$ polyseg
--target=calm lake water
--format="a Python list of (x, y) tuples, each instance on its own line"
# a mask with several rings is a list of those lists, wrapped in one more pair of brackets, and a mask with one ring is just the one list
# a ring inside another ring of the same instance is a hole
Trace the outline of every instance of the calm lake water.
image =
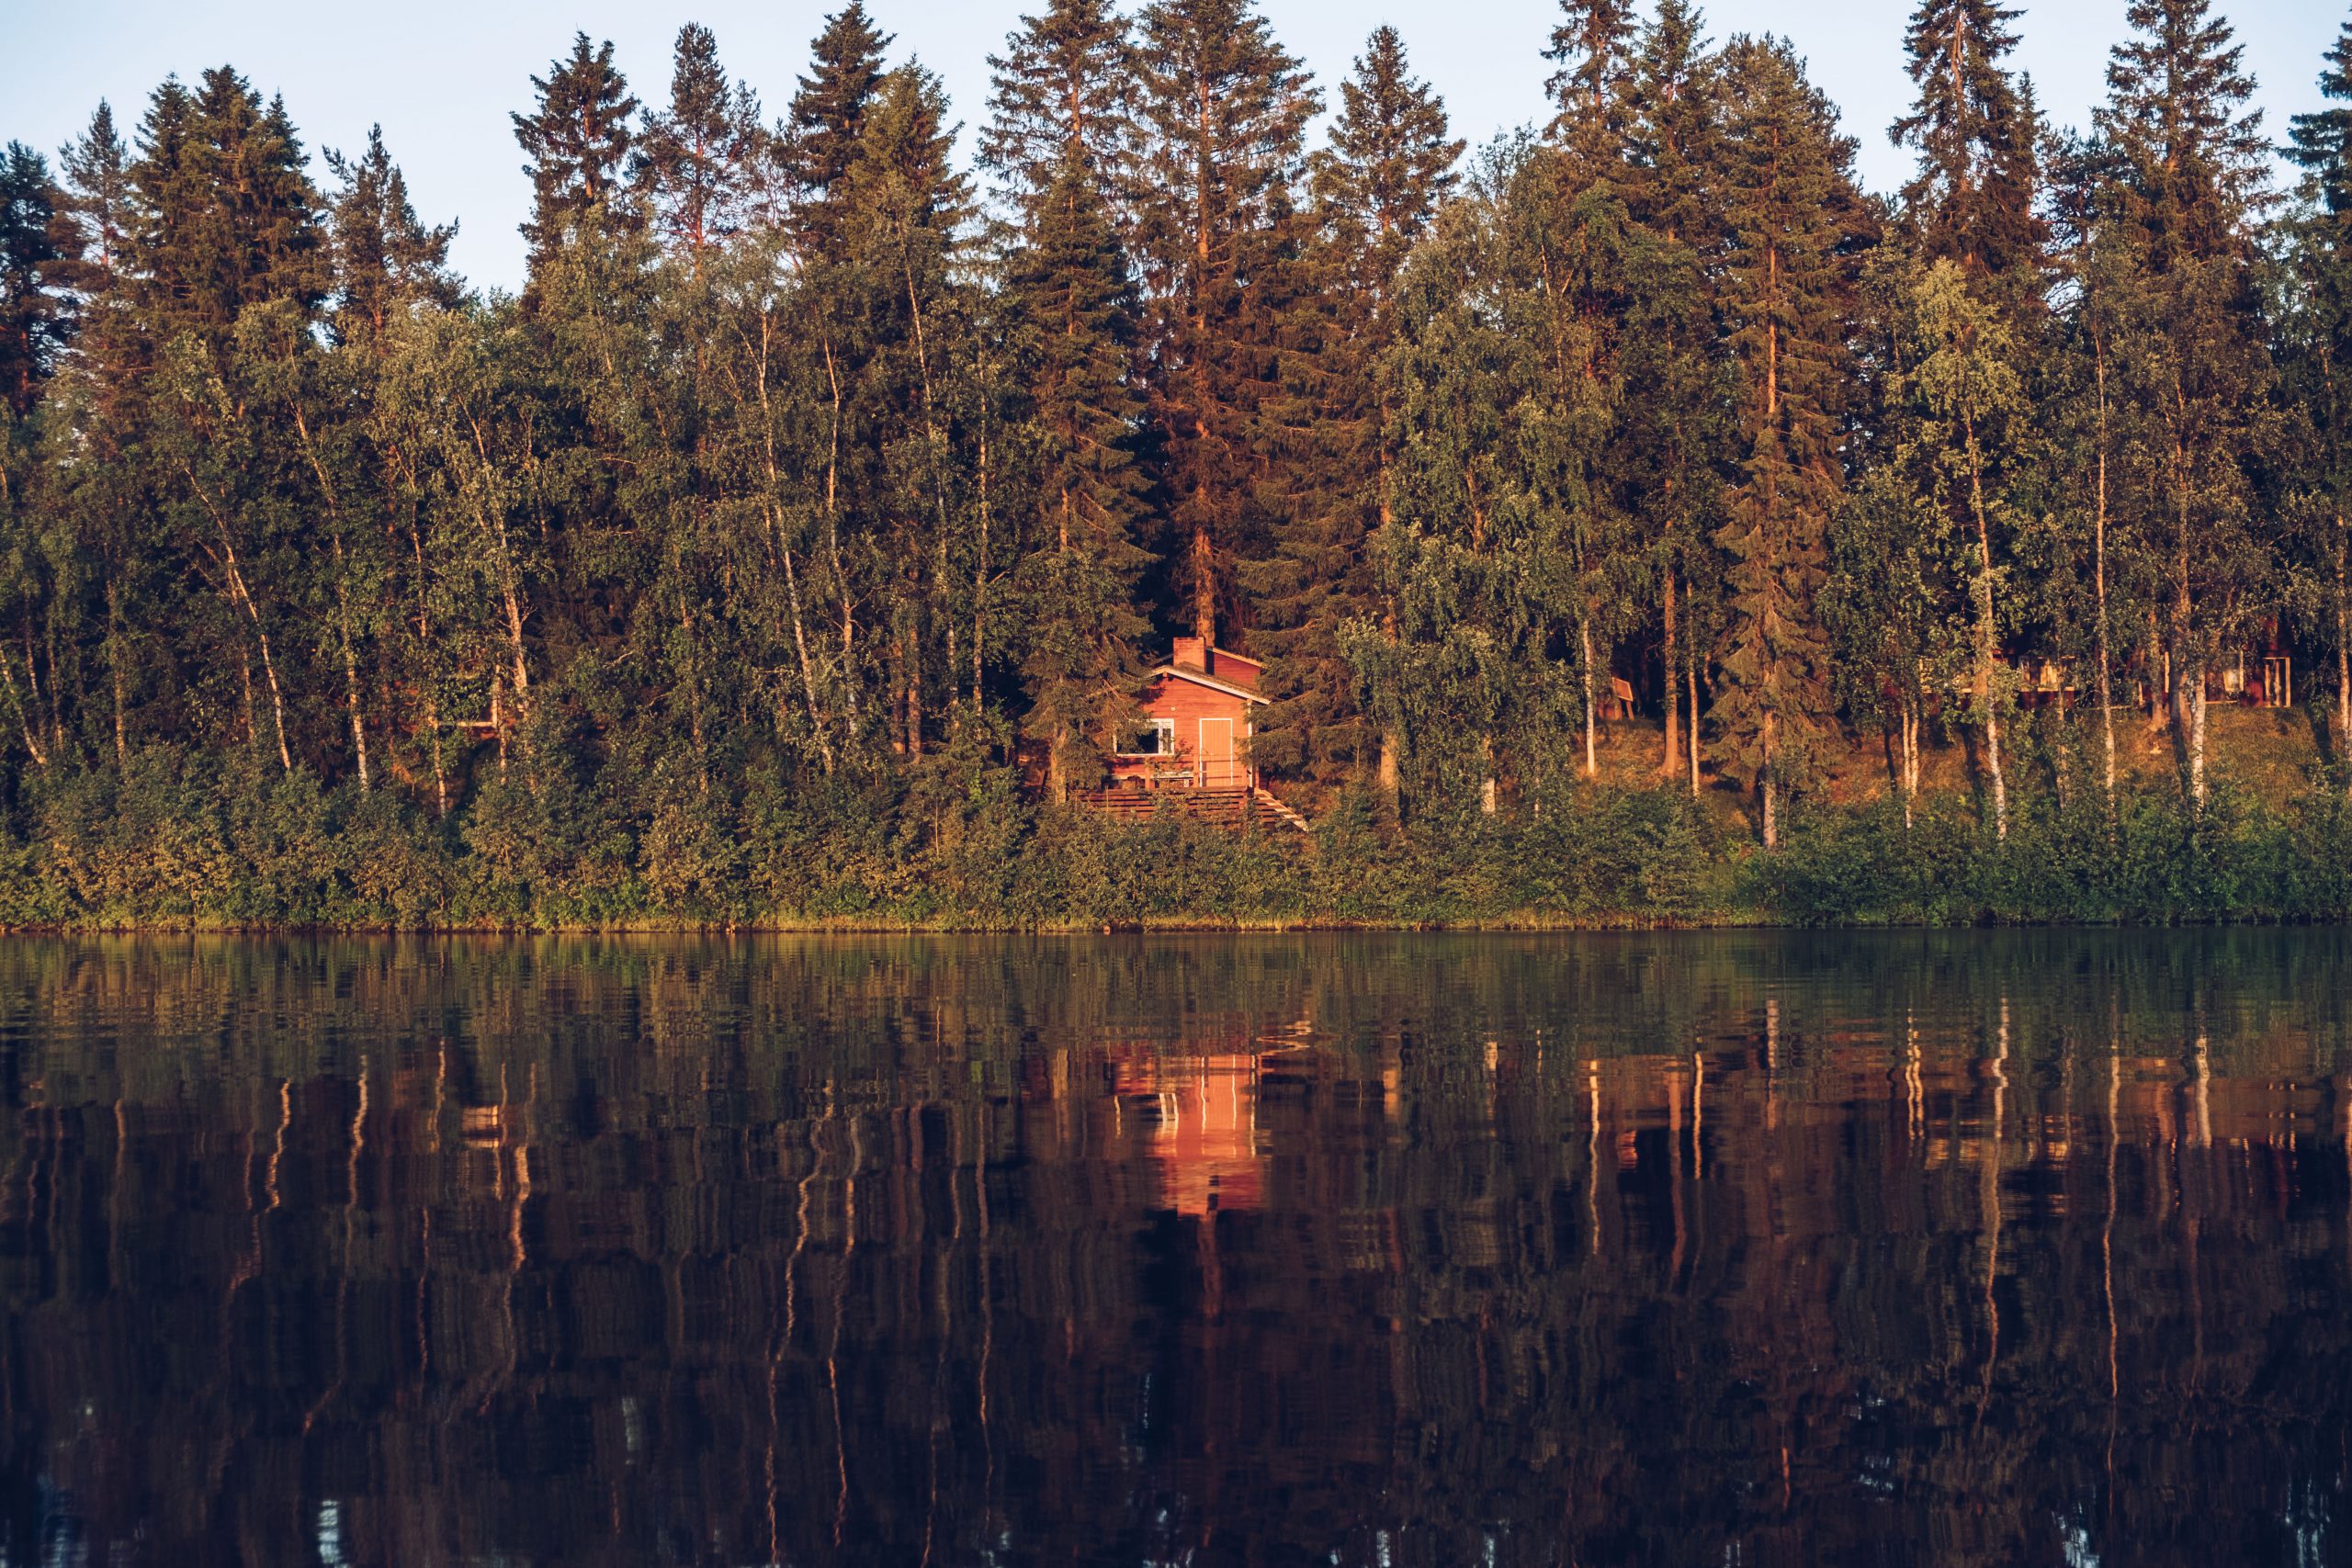
[(2339, 931), (1514, 938), (8, 942), (0, 951), (0, 1562), (651, 1564), (2306, 1563), (2352, 1561), (2352, 936)]

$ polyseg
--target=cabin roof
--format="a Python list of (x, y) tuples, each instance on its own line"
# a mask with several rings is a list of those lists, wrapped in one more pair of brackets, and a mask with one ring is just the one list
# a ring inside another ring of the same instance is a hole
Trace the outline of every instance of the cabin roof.
[(1151, 679), (1170, 678), (1182, 680), (1241, 699), (1247, 703), (1259, 705), (1267, 705), (1271, 700), (1259, 693), (1216, 678), (1200, 670), (1164, 663), (1148, 672)]

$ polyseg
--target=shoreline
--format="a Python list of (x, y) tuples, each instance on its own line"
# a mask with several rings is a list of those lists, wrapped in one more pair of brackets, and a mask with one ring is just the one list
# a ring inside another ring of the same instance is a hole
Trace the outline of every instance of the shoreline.
[(606, 922), (284, 922), (197, 919), (0, 925), (0, 939), (44, 937), (378, 937), (381, 938), (553, 937), (972, 936), (1006, 937), (1395, 935), (1613, 935), (1729, 932), (1954, 932), (1967, 931), (2162, 931), (2352, 928), (2348, 919), (2248, 913), (2214, 918), (2114, 919), (1991, 917), (1955, 922), (1906, 919), (1806, 921), (1758, 914), (1715, 918), (1572, 919), (1539, 915), (1481, 920), (1385, 921), (1312, 917), (1295, 919), (1170, 919), (1108, 922), (1076, 920), (1018, 922), (845, 919), (727, 920), (639, 919)]

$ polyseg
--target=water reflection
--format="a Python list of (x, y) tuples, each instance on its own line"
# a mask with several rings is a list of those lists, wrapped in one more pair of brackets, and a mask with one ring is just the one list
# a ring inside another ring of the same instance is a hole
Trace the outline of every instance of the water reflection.
[(2338, 932), (1926, 936), (651, 942), (14, 942), (0, 952), (0, 1552), (7, 1562), (645, 1563), (2294, 1562), (2343, 1561), (2352, 1357), (2352, 1088), (2345, 1052), (2352, 945)]

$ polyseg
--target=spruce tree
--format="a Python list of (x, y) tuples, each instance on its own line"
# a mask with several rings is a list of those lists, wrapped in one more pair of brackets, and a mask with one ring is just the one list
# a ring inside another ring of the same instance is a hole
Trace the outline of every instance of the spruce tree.
[(2339, 768), (2352, 745), (2352, 21), (2346, 22), (2327, 56), (2318, 85), (2332, 107), (2293, 118), (2287, 155), (2303, 170), (2302, 206), (2291, 226), (2286, 263), (2294, 285), (2281, 322), (2288, 349), (2282, 368), (2306, 430), (2300, 477), (2306, 546), (2301, 567), (2323, 611), (2320, 620), (2334, 651), (2335, 700), (2331, 730)]
[(145, 537), (156, 510), (146, 487), (150, 475), (133, 455), (141, 436), (139, 409), (147, 349), (133, 312), (132, 233), (139, 221), (130, 152), (116, 129), (110, 107), (102, 101), (84, 135), (62, 150), (60, 162), (66, 179), (63, 210), (75, 229), (71, 266), (62, 275), (80, 300), (81, 331), (74, 361), (78, 393), (73, 418), (93, 460), (79, 466), (53, 492), (52, 502), (87, 558), (104, 606), (99, 654), (105, 667), (110, 751), (118, 764), (128, 759), (139, 688), (134, 628), (142, 620), (141, 582), (160, 576), (164, 554)]
[(1012, 233), (1016, 238), (1033, 231), (1026, 224), (1072, 170), (1107, 195), (1114, 189), (1125, 127), (1129, 28), (1110, 0), (1050, 0), (1045, 11), (1008, 36), (1003, 54), (991, 56), (990, 119), (979, 134), (979, 164), (994, 179), (999, 198), (1022, 217)]
[(242, 76), (223, 66), (205, 73), (193, 94), (174, 80), (156, 91), (142, 126), (138, 158), (130, 171), (139, 217), (129, 245), (141, 324), (151, 343), (161, 345), (182, 331), (195, 331), (215, 344), (224, 340), (241, 310), (251, 304), (289, 299), (311, 310), (326, 296), (332, 267), (301, 148), (281, 103), (264, 104)]
[(832, 195), (856, 161), (864, 119), (884, 74), (883, 60), (892, 39), (871, 24), (861, 0), (853, 0), (842, 10), (828, 17), (824, 28), (813, 41), (810, 72), (800, 77), (786, 121), (783, 157), (794, 187), (796, 226), (806, 243), (820, 254), (832, 244), (834, 226), (831, 215)]
[(1953, 259), (1976, 286), (1993, 279), (1996, 289), (2015, 299), (2032, 289), (2042, 242), (2037, 217), (2039, 127), (2028, 88), (2003, 63), (2018, 44), (2010, 26), (2021, 12), (1991, 0), (1920, 0), (1906, 31), (1907, 71), (1917, 90), (1913, 107), (1889, 131), (1894, 144), (1917, 150), (1920, 167), (1902, 191), (1902, 209), (1913, 247), (1922, 260)]
[(62, 290), (67, 229), (59, 222), (60, 196), (44, 158), (24, 143), (12, 141), (0, 151), (0, 407), (20, 420), (28, 414), (73, 334), (72, 303)]
[(1661, 773), (1683, 774), (1694, 796), (1701, 787), (1699, 691), (1705, 642), (1716, 618), (1717, 558), (1709, 540), (1727, 444), (1708, 265), (1718, 252), (1721, 229), (1712, 193), (1718, 161), (1715, 71), (1697, 10), (1684, 0), (1662, 0), (1634, 49), (1628, 94), (1627, 206), (1650, 238), (1633, 279), (1625, 373), (1623, 459), (1643, 479), (1634, 487), (1633, 506), (1650, 542), (1657, 601), (1663, 713)]
[(1825, 577), (1826, 526), (1843, 489), (1840, 418), (1849, 390), (1855, 246), (1869, 235), (1869, 215), (1851, 175), (1854, 143), (1837, 130), (1834, 114), (1785, 42), (1735, 38), (1724, 52), (1722, 216), (1727, 238), (1721, 310), (1736, 373), (1741, 461), (1717, 543), (1728, 553), (1728, 626), (1714, 708), (1718, 753), (1732, 772), (1758, 790), (1764, 845), (1777, 846), (1781, 800), (1797, 781), (1829, 708), (1829, 650), (1815, 604)]
[(613, 62), (614, 50), (609, 39), (598, 47), (580, 31), (569, 58), (552, 61), (548, 75), (530, 79), (538, 100), (534, 113), (510, 115), (517, 141), (530, 161), (524, 166), (535, 190), (533, 214), (520, 230), (530, 244), (530, 265), (535, 274), (564, 242), (572, 229), (590, 212), (605, 208), (619, 191), (632, 137), (630, 120), (640, 107)]
[(1451, 192), (1464, 143), (1452, 136), (1444, 104), (1428, 85), (1413, 76), (1400, 35), (1385, 27), (1374, 30), (1343, 84), (1329, 145), (1309, 160), (1316, 238), (1303, 259), (1310, 285), (1297, 316), (1312, 335), (1292, 333), (1299, 355), (1297, 421), (1310, 437), (1299, 457), (1311, 470), (1299, 502), (1277, 526), (1274, 553), (1244, 570), (1258, 617), (1251, 647), (1270, 659), (1265, 684), (1276, 701), (1257, 718), (1257, 756), (1268, 766), (1328, 781), (1367, 773), (1392, 796), (1398, 785), (1402, 737), (1366, 729), (1341, 642), (1349, 624), (1371, 619), (1394, 637), (1395, 615), (1380, 604), (1364, 543), (1391, 514), (1388, 492), (1397, 432), (1377, 368), (1393, 340), (1392, 299), (1398, 272)]
[(2343, 24), (2317, 80), (2322, 95), (2338, 106), (2291, 118), (2286, 155), (2304, 171), (2307, 182), (2303, 197), (2313, 211), (2345, 226), (2352, 226), (2352, 19)]
[(74, 243), (66, 248), (75, 253), (65, 275), (71, 287), (87, 298), (106, 290), (125, 261), (133, 196), (129, 169), (130, 153), (117, 131), (110, 106), (101, 100), (85, 134), (62, 150), (62, 197), (60, 209), (76, 231)]
[(461, 290), (447, 266), (448, 248), (457, 232), (456, 225), (425, 226), (414, 212), (401, 169), (390, 160), (379, 127), (371, 127), (366, 151), (353, 158), (329, 149), (323, 158), (337, 185), (325, 202), (334, 265), (334, 328), (339, 342), (362, 344), (380, 355), (396, 310), (418, 304), (454, 307)]
[(1014, 584), (1024, 624), (1020, 669), (1028, 705), (1023, 731), (1046, 750), (1049, 792), (1061, 799), (1116, 742), (1131, 714), (1140, 664), (1136, 645), (1148, 626), (1134, 607), (1136, 577), (1149, 558), (1137, 543), (1146, 479), (1136, 453), (1144, 405), (1130, 376), (1138, 310), (1125, 252), (1112, 215), (1126, 29), (1104, 0), (1055, 0), (1043, 16), (1027, 18), (992, 63), (991, 120), (981, 134), (981, 157), (1008, 216), (1001, 278), (1005, 339), (1026, 398), (1019, 410), (1032, 533)]
[(1306, 75), (1247, 0), (1153, 0), (1139, 17), (1129, 189), (1124, 193), (1146, 304), (1148, 392), (1159, 450), (1159, 484), (1177, 540), (1174, 563), (1189, 630), (1207, 642), (1216, 639), (1230, 563), (1263, 539), (1270, 500), (1285, 480), (1258, 418), (1280, 372), (1278, 342), (1287, 291), (1277, 277), (1303, 226), (1292, 196), (1304, 174), (1304, 138), (1320, 102)]
[(856, 155), (830, 195), (841, 262), (822, 278), (836, 314), (854, 323), (865, 347), (850, 389), (877, 457), (863, 498), (878, 560), (880, 609), (890, 619), (889, 685), (896, 748), (910, 759), (925, 754), (936, 696), (959, 704), (969, 649), (962, 607), (969, 605), (978, 520), (970, 504), (975, 466), (966, 462), (954, 415), (959, 400), (952, 380), (973, 309), (960, 267), (970, 209), (969, 188), (955, 167), (945, 95), (936, 77), (912, 62), (884, 75), (863, 116)]
[(635, 138), (630, 163), (631, 182), (650, 198), (657, 230), (665, 245), (700, 269), (707, 252), (736, 233), (745, 223), (765, 144), (757, 99), (747, 85), (731, 83), (718, 60), (715, 38), (708, 28), (688, 22), (676, 38), (671, 100), (667, 109), (649, 115)]
[(2270, 566), (2267, 546), (2254, 529), (2251, 471), (2275, 434), (2266, 412), (2272, 384), (2256, 279), (2256, 222), (2267, 201), (2267, 148), (2232, 30), (2202, 0), (2133, 0), (2128, 14), (2134, 34), (2111, 52), (2109, 101), (2096, 116), (2115, 170), (2105, 195), (2135, 263), (2139, 322), (2132, 353), (2123, 357), (2128, 497), (2133, 547), (2164, 580), (2163, 633), (2170, 668), (2177, 746), (2184, 761), (2186, 794), (2200, 807), (2208, 796), (2207, 679), (2255, 611), (2254, 594)]
[(1615, 162), (1626, 130), (1626, 106), (1633, 77), (1632, 56), (1637, 35), (1634, 6), (1626, 0), (1561, 0), (1561, 19), (1555, 25), (1544, 57), (1560, 67), (1546, 83), (1548, 95), (1558, 107), (1551, 132), (1595, 167)]

